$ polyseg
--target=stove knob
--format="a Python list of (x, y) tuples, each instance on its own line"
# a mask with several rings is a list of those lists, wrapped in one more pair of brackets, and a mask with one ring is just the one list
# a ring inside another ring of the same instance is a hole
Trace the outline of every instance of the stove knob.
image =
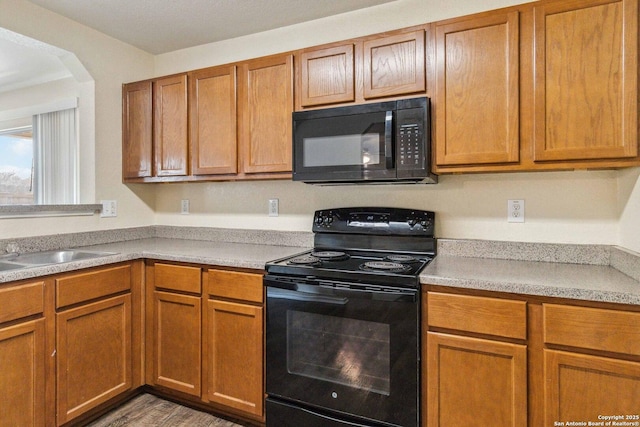
[(414, 218), (410, 219), (407, 222), (411, 228), (412, 227), (416, 224), (417, 220), (413, 219)]
[(323, 219), (321, 215), (317, 216), (315, 220), (316, 224), (321, 225), (323, 223)]

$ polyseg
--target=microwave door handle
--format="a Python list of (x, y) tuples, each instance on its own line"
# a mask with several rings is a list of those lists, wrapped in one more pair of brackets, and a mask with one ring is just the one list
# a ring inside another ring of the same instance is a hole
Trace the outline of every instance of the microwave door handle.
[(393, 111), (387, 111), (385, 119), (385, 132), (384, 139), (385, 137), (386, 169), (393, 169), (393, 159), (394, 155), (393, 150)]

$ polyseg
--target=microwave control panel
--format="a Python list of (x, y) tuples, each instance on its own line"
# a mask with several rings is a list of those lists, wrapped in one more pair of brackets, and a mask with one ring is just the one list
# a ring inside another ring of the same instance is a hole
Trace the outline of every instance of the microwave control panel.
[(397, 174), (399, 178), (406, 177), (421, 177), (427, 174), (427, 162), (429, 158), (427, 139), (429, 134), (428, 123), (428, 106), (425, 108), (418, 108), (398, 109), (396, 113), (396, 126), (395, 130), (396, 142), (396, 164)]

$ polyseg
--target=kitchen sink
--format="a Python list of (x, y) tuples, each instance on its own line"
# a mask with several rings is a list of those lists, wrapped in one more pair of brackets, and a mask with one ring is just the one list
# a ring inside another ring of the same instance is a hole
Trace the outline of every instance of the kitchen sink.
[(24, 266), (22, 265), (10, 263), (2, 262), (0, 262), (0, 272), (5, 271), (13, 270), (15, 269), (24, 268)]
[(42, 265), (63, 263), (75, 261), (91, 259), (116, 254), (112, 252), (87, 251), (81, 250), (53, 250), (55, 251), (40, 252), (23, 254), (19, 255), (11, 260), (13, 262), (29, 266), (38, 265)]
[(50, 265), (97, 258), (117, 254), (113, 252), (76, 250), (55, 250), (51, 251), (20, 254), (10, 254), (0, 257), (0, 272), (36, 266)]

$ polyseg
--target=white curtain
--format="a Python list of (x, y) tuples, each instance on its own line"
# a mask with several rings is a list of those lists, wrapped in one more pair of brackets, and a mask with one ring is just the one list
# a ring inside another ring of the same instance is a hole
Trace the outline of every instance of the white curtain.
[(75, 204), (79, 202), (78, 187), (79, 170), (78, 166), (77, 109), (73, 108), (33, 116), (34, 166), (34, 193), (37, 204)]

